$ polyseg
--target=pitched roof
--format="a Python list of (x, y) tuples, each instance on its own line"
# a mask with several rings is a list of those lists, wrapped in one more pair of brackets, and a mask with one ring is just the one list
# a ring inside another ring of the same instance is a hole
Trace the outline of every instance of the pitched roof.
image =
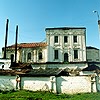
[[(23, 43), (17, 44), (17, 47), (25, 48), (29, 48), (42, 47), (46, 47), (47, 45), (47, 43), (45, 42), (40, 42), (38, 43)], [(13, 45), (6, 47), (8, 48), (15, 48), (15, 44)]]

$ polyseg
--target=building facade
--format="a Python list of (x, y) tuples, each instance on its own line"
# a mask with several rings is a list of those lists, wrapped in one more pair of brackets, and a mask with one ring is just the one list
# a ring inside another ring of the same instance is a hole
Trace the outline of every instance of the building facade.
[(62, 27), (58, 28), (46, 28), (45, 32), (46, 31), (47, 47), (47, 58), (48, 60), (46, 61), (51, 62), (82, 62), (86, 61), (86, 38), (85, 36), (86, 32), (86, 28), (82, 27)]
[[(47, 53), (47, 49), (46, 48), (47, 44), (45, 43), (20, 43), (22, 44), (18, 44), (17, 47), (17, 62), (28, 63), (42, 63), (47, 61), (46, 55)], [(13, 62), (15, 59), (15, 45), (12, 45), (7, 47), (6, 55), (8, 59), (11, 59), (11, 56), (13, 56)], [(2, 48), (2, 52), (4, 55), (4, 48)]]
[[(59, 28), (47, 28), (45, 29), (46, 35), (46, 42), (34, 43), (21, 43), (17, 45), (17, 62), (28, 63), (33, 63), (32, 66), (34, 68), (42, 68), (40, 67), (49, 68), (65, 68), (63, 69), (70, 68), (82, 68), (87, 67), (86, 58), (86, 35), (85, 37), (86, 32), (86, 28), (82, 27), (61, 27)], [(15, 45), (12, 45), (7, 47), (7, 52), (6, 54), (7, 58), (11, 58), (12, 55), (15, 61)], [(3, 54), (4, 52), (4, 47), (2, 50)], [(40, 66), (40, 63), (44, 63), (42, 64)]]

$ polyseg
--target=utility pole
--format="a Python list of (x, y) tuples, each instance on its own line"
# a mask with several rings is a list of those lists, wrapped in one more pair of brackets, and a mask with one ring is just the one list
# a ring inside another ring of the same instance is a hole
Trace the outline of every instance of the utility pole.
[(15, 62), (16, 64), (17, 56), (17, 45), (18, 33), (18, 24), (16, 27), (16, 33), (15, 46)]
[(97, 14), (97, 18), (99, 22), (99, 15), (98, 11), (94, 11), (92, 12)]
[(7, 19), (6, 25), (6, 29), (5, 42), (4, 53), (4, 57), (2, 58), (6, 59), (6, 53), (7, 43), (8, 31), (8, 26), (9, 20)]

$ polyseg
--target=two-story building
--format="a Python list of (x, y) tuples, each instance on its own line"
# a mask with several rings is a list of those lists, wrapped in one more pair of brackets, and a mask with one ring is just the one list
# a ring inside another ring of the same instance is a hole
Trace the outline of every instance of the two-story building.
[[(84, 27), (59, 27), (55, 28), (47, 28), (45, 29), (46, 33), (46, 42), (44, 43), (21, 43), (17, 45), (17, 62), (28, 63), (32, 63), (34, 68), (38, 66), (41, 67), (58, 68), (68, 68), (73, 67), (71, 68), (87, 67), (86, 58), (86, 28)], [(14, 55), (15, 49), (15, 45), (12, 45), (7, 47), (7, 58), (11, 58), (12, 55), (14, 59), (15, 53)], [(4, 47), (2, 50), (4, 54)], [(41, 66), (40, 64), (41, 62)]]
[(62, 27), (58, 28), (46, 28), (46, 32), (47, 46), (47, 54), (48, 54), (47, 56), (48, 60), (46, 61), (51, 62), (85, 62), (86, 60), (86, 28), (84, 27)]

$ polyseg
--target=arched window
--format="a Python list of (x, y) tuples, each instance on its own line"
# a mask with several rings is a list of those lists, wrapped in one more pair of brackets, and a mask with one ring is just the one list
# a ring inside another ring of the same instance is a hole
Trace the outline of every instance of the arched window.
[(68, 53), (65, 53), (64, 56), (64, 62), (68, 62)]
[(38, 55), (40, 61), (42, 58), (42, 52), (39, 52), (39, 57)]
[(31, 60), (31, 53), (29, 51), (27, 58), (29, 60)]

